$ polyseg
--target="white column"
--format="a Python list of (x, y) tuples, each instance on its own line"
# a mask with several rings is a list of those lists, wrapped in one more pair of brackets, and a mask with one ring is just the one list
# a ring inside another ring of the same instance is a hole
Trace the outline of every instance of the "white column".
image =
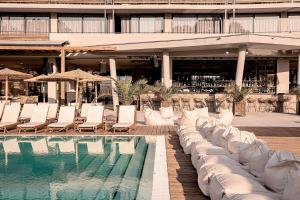
[[(114, 58), (110, 58), (109, 60), (110, 68), (110, 75), (113, 79), (117, 80), (117, 79), (116, 62)], [(116, 110), (116, 106), (119, 105), (119, 101), (117, 93), (115, 91), (116, 86), (114, 81), (112, 81), (112, 89), (113, 105), (115, 112)]]
[(287, 59), (278, 59), (277, 62), (277, 93), (289, 93), (289, 60)]
[(300, 53), (298, 56), (298, 63), (297, 76), (297, 84), (300, 85)]
[(225, 33), (229, 33), (229, 29), (230, 21), (228, 18), (227, 12), (226, 11), (224, 15), (223, 26), (223, 31), (224, 35)]
[(108, 25), (107, 23), (108, 29), (108, 33), (114, 33), (115, 31), (115, 21), (112, 14), (107, 14), (108, 20), (107, 18)]
[(245, 62), (246, 56), (246, 49), (247, 48), (244, 47), (240, 48), (238, 54), (238, 58), (236, 74), (236, 80), (235, 78), (236, 85), (237, 85), (241, 87), (242, 85), (244, 69)]
[(166, 14), (165, 13), (164, 24), (164, 32), (167, 33), (171, 33), (172, 31), (172, 14), (168, 14), (170, 13)]
[[(57, 83), (55, 82), (48, 82), (48, 102), (50, 103), (54, 103), (58, 100), (57, 91)], [(48, 74), (52, 73), (56, 73), (57, 71), (57, 64), (55, 58), (49, 58), (48, 61), (49, 68), (48, 70)]]
[(171, 69), (170, 68), (170, 60), (169, 53), (168, 51), (164, 51), (163, 54), (162, 71), (162, 84), (167, 87), (171, 87), (171, 82), (170, 77), (171, 79), (170, 73)]
[(58, 32), (58, 22), (57, 13), (51, 13), (50, 18), (50, 32), (54, 33)]

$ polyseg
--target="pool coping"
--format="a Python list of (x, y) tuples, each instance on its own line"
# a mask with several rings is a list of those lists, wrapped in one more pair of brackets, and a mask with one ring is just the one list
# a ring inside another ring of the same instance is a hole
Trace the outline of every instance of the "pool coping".
[(154, 165), (153, 176), (152, 199), (155, 200), (162, 200), (160, 199), (169, 200), (170, 198), (169, 182), (168, 178), (167, 157), (166, 151), (165, 136), (161, 135), (162, 136), (155, 136), (157, 137), (156, 142), (155, 154)]

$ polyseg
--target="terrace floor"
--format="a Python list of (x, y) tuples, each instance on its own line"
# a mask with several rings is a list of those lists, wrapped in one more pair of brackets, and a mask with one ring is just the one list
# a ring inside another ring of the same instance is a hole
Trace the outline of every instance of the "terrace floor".
[[(184, 154), (179, 142), (179, 139), (175, 131), (175, 127), (169, 126), (160, 127), (139, 125), (134, 130), (129, 133), (122, 133), (122, 135), (165, 135), (166, 139), (166, 146), (169, 181), (171, 199), (198, 199), (200, 200), (209, 199), (203, 196), (197, 184), (197, 175), (196, 171), (193, 167), (189, 155)], [(296, 127), (258, 127), (250, 126), (248, 127), (239, 127), (240, 129), (254, 132), (258, 138), (264, 139), (272, 149), (279, 150), (287, 150), (292, 152), (299, 156), (300, 156), (300, 128)], [(96, 135), (114, 135), (112, 132), (99, 131)], [(6, 135), (18, 135), (16, 131), (11, 131)], [(42, 130), (37, 134), (42, 135), (50, 135)], [(73, 130), (66, 134), (69, 135), (76, 135)], [(63, 133), (51, 133), (54, 135), (67, 135)], [(95, 135), (94, 133), (85, 133), (88, 134)], [(33, 133), (24, 133), (28, 135)], [(116, 133), (115, 135), (121, 134), (120, 133)]]

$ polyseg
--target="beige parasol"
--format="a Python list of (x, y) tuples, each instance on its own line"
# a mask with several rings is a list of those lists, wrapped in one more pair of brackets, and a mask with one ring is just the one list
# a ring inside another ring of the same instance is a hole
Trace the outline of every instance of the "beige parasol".
[[(113, 80), (109, 77), (107, 77), (98, 75), (94, 75), (95, 77), (91, 79), (83, 79), (78, 82), (98, 82), (109, 81)], [(97, 96), (98, 94), (97, 87), (95, 84), (95, 94), (96, 104), (97, 102), (98, 96)]]
[(1, 80), (5, 80), (6, 84), (5, 91), (5, 100), (7, 103), (8, 99), (8, 82), (11, 80), (21, 80), (25, 79), (30, 78), (33, 76), (29, 74), (28, 74), (13, 70), (6, 68), (0, 70), (0, 78)]

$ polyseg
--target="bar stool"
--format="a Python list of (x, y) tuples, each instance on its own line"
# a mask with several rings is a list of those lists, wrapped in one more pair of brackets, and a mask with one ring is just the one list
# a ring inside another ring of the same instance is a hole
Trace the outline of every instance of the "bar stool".
[(259, 104), (258, 111), (261, 112), (265, 112), (266, 110), (266, 104), (267, 100), (263, 98), (258, 98), (258, 106)]
[(141, 109), (140, 107), (141, 111), (143, 111), (149, 108), (152, 108), (151, 101), (151, 99), (147, 98), (142, 98), (141, 101), (141, 106), (140, 104)]
[(256, 99), (255, 99), (251, 97), (247, 98), (247, 111), (250, 112), (254, 111), (255, 113), (256, 109), (256, 106), (255, 105)]
[(277, 98), (273, 97), (267, 99), (267, 106), (268, 104), (267, 109), (268, 112), (272, 112), (276, 110)]
[(290, 108), (289, 105), (291, 98), (290, 96), (287, 96), (283, 98), (283, 110), (284, 114), (285, 112), (289, 113), (290, 112)]
[(172, 106), (174, 111), (179, 111), (180, 109), (180, 99), (178, 98), (172, 98)]
[(211, 112), (215, 112), (215, 101), (214, 97), (209, 97), (205, 98), (205, 101), (209, 111)]
[(159, 98), (152, 98), (152, 109), (155, 110), (159, 110), (159, 109), (161, 106), (161, 99)]
[(205, 107), (205, 103), (204, 103), (202, 98), (194, 98), (194, 102), (195, 108), (201, 108)]
[(190, 99), (188, 98), (183, 98), (181, 99), (182, 103), (182, 108), (186, 110), (190, 110)]

